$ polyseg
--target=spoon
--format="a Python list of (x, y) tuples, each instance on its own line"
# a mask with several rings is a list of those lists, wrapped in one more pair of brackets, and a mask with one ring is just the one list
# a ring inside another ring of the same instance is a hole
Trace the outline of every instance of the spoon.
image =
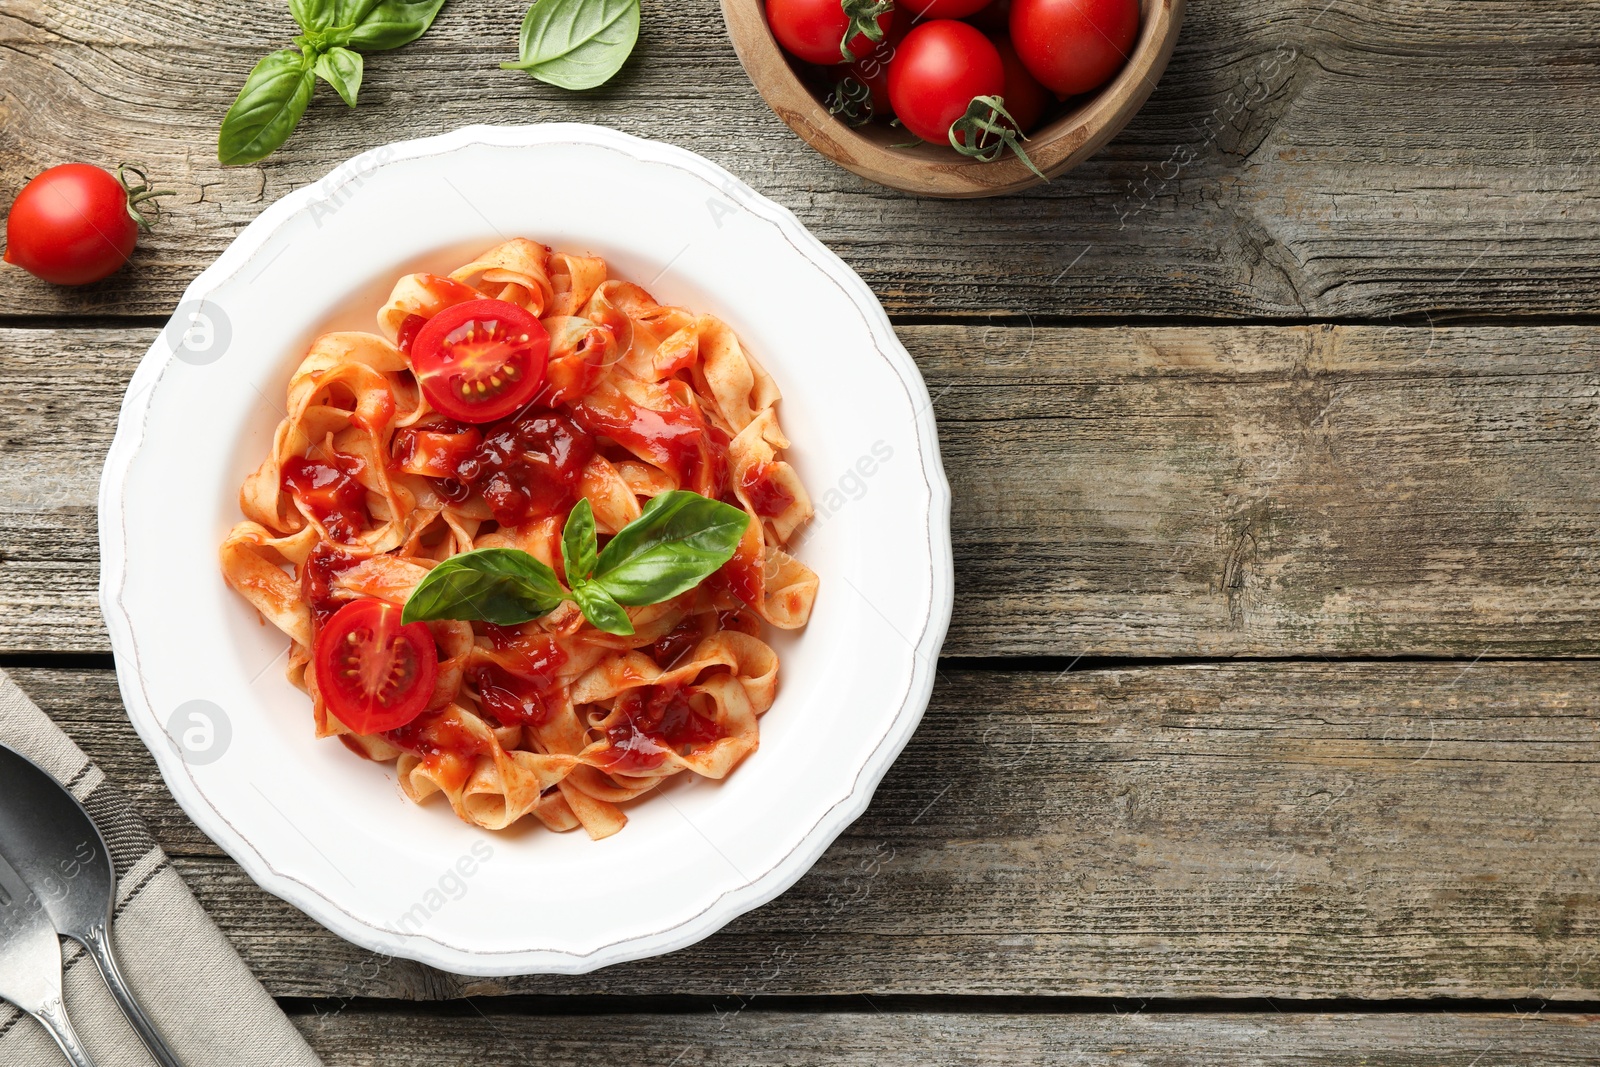
[(62, 960), (60, 944), (55, 927), (16, 869), (0, 857), (0, 996), (40, 1021), (75, 1067), (95, 1067), (66, 1015), (62, 991)]
[(161, 1067), (183, 1067), (142, 1009), (120, 971), (112, 949), (109, 930), (115, 899), (115, 870), (102, 836), (83, 806), (55, 778), (22, 755), (0, 743), (0, 853), (15, 864), (24, 881), (33, 888), (56, 932), (79, 942), (91, 956), (122, 1012)]

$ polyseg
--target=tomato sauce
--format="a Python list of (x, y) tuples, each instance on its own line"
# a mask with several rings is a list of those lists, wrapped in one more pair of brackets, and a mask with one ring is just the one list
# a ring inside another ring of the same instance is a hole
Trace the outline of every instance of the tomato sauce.
[(501, 726), (524, 725), (543, 726), (549, 719), (549, 698), (558, 686), (558, 672), (569, 658), (555, 638), (539, 632), (525, 633), (516, 628), (480, 623), (481, 632), (489, 641), (494, 651), (490, 655), (492, 662), (479, 664), (468, 673), (479, 694), (479, 704), (489, 717)]
[(652, 644), (642, 650), (663, 670), (668, 670), (694, 648), (705, 635), (701, 620), (695, 616), (689, 616), (678, 623), (672, 630)]
[(375, 432), (388, 424), (393, 417), (396, 409), (392, 395), (386, 388), (383, 392), (365, 397), (350, 418), (352, 423), (360, 428)]
[(332, 594), (333, 579), (336, 575), (354, 566), (360, 559), (327, 542), (319, 541), (312, 549), (301, 569), (302, 594), (311, 611), (313, 639), (323, 625), (348, 600), (334, 600)]
[(479, 488), (501, 526), (515, 526), (552, 515), (567, 513), (576, 502), (578, 486), (584, 469), (596, 452), (593, 438), (568, 417), (551, 412), (541, 412), (499, 422), (487, 428), (481, 448), (456, 466), (456, 478), (464, 485)]
[(503, 627), (487, 623), (478, 623), (493, 648), (498, 654), (495, 659), (504, 669), (532, 680), (547, 690), (553, 685), (557, 673), (569, 658), (554, 637), (538, 632), (525, 634), (512, 627)]
[(455, 479), (460, 465), (476, 454), (483, 442), (483, 433), (471, 425), (446, 421), (424, 427), (401, 429), (395, 432), (391, 448), (390, 470), (441, 479)]
[(536, 727), (542, 726), (548, 721), (549, 711), (542, 688), (533, 682), (490, 665), (485, 664), (471, 669), (470, 677), (479, 694), (479, 705), (489, 718), (501, 726), (526, 725)]
[(349, 541), (355, 538), (370, 522), (366, 506), (366, 490), (356, 478), (363, 470), (363, 461), (356, 456), (334, 452), (330, 462), (299, 456), (291, 458), (282, 466), (281, 481), (283, 489), (292, 493), (299, 502), (323, 527), (335, 541)]
[(746, 470), (740, 481), (740, 487), (758, 514), (769, 518), (781, 515), (794, 503), (795, 498), (789, 491), (772, 479), (773, 464), (762, 463), (753, 465)]
[(619, 698), (618, 707), (624, 717), (607, 728), (607, 738), (611, 746), (611, 758), (606, 769), (622, 773), (637, 773), (660, 767), (670, 750), (686, 757), (697, 746), (714, 742), (723, 736), (718, 724), (695, 710), (682, 686), (654, 685), (628, 691)]
[(491, 741), (478, 736), (466, 727), (453, 712), (447, 709), (433, 713), (425, 713), (406, 726), (385, 732), (381, 736), (397, 747), (418, 756), (446, 789), (459, 790), (470, 776), (478, 758), (492, 754)]
[(409, 314), (402, 321), (397, 333), (396, 346), (404, 353), (409, 356), (417, 334), (426, 323), (427, 319), (423, 315)]
[(735, 596), (748, 604), (757, 605), (762, 599), (764, 587), (763, 563), (759, 549), (760, 541), (747, 535), (740, 544), (734, 555), (712, 578), (721, 581)]
[(473, 287), (445, 276), (424, 273), (416, 276), (418, 284), (436, 301), (442, 306), (451, 305), (484, 298), (486, 294)]
[(724, 494), (727, 480), (726, 435), (707, 424), (701, 412), (690, 404), (674, 401), (665, 411), (632, 403), (619, 394), (604, 396), (592, 394), (574, 405), (573, 415), (590, 433), (606, 436), (670, 472), (680, 485), (716, 500)]

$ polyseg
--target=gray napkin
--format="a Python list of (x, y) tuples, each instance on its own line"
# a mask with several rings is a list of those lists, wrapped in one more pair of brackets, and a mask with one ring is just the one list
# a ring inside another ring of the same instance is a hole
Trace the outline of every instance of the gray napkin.
[[(27, 756), (68, 786), (94, 819), (106, 841), (118, 875), (113, 941), (124, 973), (140, 1001), (176, 1054), (191, 1067), (320, 1067), (321, 1062), (201, 908), (123, 796), (48, 717), (5, 674), (0, 671), (0, 740)], [(99, 1067), (148, 1067), (153, 1062), (107, 992), (93, 963), (75, 942), (63, 941), (65, 1003), (78, 1032)], [(0, 1065), (7, 1067), (54, 1067), (67, 1062), (48, 1035), (33, 1019), (0, 1001)]]

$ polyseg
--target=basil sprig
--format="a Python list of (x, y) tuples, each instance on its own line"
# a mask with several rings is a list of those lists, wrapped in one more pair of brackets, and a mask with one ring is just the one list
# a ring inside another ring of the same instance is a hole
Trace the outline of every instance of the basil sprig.
[(593, 626), (611, 634), (630, 635), (635, 631), (624, 607), (661, 603), (694, 587), (729, 561), (736, 551), (750, 520), (745, 511), (688, 491), (674, 491), (652, 498), (638, 519), (626, 526), (599, 551), (591, 503), (582, 498), (569, 516), (563, 532), (562, 555), (567, 587), (563, 588), (554, 570), (523, 550), (500, 548), (479, 549), (453, 556), (432, 569), (410, 596), (403, 610), (402, 622), (450, 619), (514, 625), (542, 617), (570, 598)]
[(421, 36), (430, 26), (445, 0), (289, 0), (289, 9), (303, 33), (293, 38), (295, 46), (270, 53), (255, 66), (222, 122), (218, 142), (218, 158), (224, 165), (244, 165), (263, 159), (286, 141), (307, 109), (318, 77), (332, 85), (347, 105), (355, 107), (364, 69), (363, 52), (395, 49)]
[(503, 69), (524, 70), (534, 78), (565, 89), (587, 90), (605, 83), (618, 72), (636, 45), (640, 26), (640, 0), (538, 0), (529, 8), (520, 30), (520, 60), (501, 64)]

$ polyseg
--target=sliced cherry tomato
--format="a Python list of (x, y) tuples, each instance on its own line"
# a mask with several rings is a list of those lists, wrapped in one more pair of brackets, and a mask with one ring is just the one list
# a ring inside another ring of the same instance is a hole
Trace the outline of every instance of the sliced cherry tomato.
[(1039, 123), (1051, 100), (1049, 93), (1032, 75), (1021, 61), (1011, 43), (1001, 35), (991, 38), (1000, 54), (1005, 71), (1005, 87), (1003, 97), (1006, 109), (1013, 119), (1018, 130), (1025, 134), (1030, 133)]
[(1012, 0), (1010, 15), (1010, 35), (1019, 57), (1030, 72), (1047, 88), (1064, 97), (1087, 92), (1104, 84), (1126, 64), (1138, 35), (1141, 17), (1139, 0)]
[[(154, 196), (169, 195), (169, 191), (151, 190), (141, 171), (126, 165), (118, 171), (122, 178), (90, 164), (74, 163), (49, 168), (30, 181), (16, 197), (6, 223), (7, 245), (3, 259), (52, 284), (79, 285), (101, 280), (121, 267), (132, 254), (143, 219), (135, 205)], [(126, 173), (136, 174), (142, 180), (133, 186), (127, 185)]]
[(433, 695), (438, 668), (437, 649), (430, 631), (423, 622), (401, 625), (402, 609), (377, 599), (361, 599), (346, 604), (324, 623), (315, 642), (314, 666), (318, 689), (329, 710), (350, 729), (361, 734), (373, 734), (402, 727), (420, 716)]
[(841, 64), (866, 55), (872, 51), (875, 42), (862, 30), (875, 25), (880, 37), (887, 34), (893, 25), (895, 12), (892, 6), (880, 12), (873, 11), (879, 4), (874, 0), (766, 0), (767, 17), (774, 35), (783, 48), (799, 59), (821, 65)]
[(550, 342), (547, 330), (529, 311), (504, 300), (482, 299), (449, 306), (430, 319), (415, 334), (410, 354), (415, 374), (430, 403), (445, 415), (469, 423), (490, 423), (512, 414), (533, 399), (544, 381)]
[(1005, 87), (1005, 71), (997, 49), (982, 32), (965, 23), (943, 18), (916, 26), (907, 34), (889, 67), (889, 95), (895, 113), (908, 130), (923, 140), (940, 145), (949, 144), (950, 127), (966, 113), (973, 99), (980, 96), (1001, 97)]

